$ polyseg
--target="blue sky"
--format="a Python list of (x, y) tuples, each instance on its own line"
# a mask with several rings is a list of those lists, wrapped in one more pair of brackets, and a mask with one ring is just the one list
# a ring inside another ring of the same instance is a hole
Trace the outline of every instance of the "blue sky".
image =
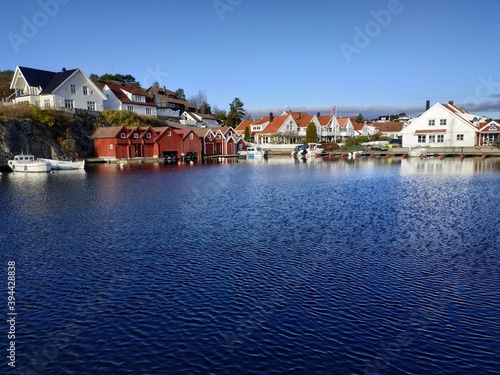
[(23, 0), (4, 4), (0, 19), (0, 70), (13, 69), (18, 65), (55, 71), (80, 67), (87, 75), (110, 73), (132, 74), (145, 88), (156, 81), (170, 89), (183, 88), (188, 96), (204, 90), (210, 104), (226, 110), (236, 96), (245, 103), (245, 108), (257, 116), (272, 111), (276, 113), (288, 109), (327, 113), (336, 105), (339, 116), (363, 113), (366, 118), (405, 111), (414, 115), (421, 113), (428, 98), (432, 103), (454, 101), (472, 112), (500, 118), (500, 30), (497, 26), (500, 4), (498, 0), (455, 2), (440, 0), (353, 0), (349, 1), (221, 0), (146, 0), (142, 1), (50, 0)]

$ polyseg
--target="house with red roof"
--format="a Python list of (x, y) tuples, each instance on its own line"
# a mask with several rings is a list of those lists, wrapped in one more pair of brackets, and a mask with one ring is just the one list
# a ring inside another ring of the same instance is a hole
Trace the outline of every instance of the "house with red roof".
[(152, 98), (148, 94), (145, 90), (139, 87), (131, 86), (123, 86), (109, 83), (104, 86), (103, 91), (107, 98), (107, 100), (104, 105), (104, 109), (118, 110), (123, 111), (130, 111), (140, 115), (145, 115), (157, 117), (157, 113), (156, 104)]
[(489, 122), (481, 123), (479, 127), (479, 137), (478, 142), (479, 140), (478, 146), (493, 146), (498, 147), (500, 144), (500, 124), (496, 121), (491, 121)]
[(143, 127), (139, 126), (135, 127), (115, 126), (113, 127), (100, 127), (93, 134), (95, 153), (96, 157), (113, 160), (118, 159), (145, 158), (164, 158), (169, 157), (171, 160), (176, 161), (189, 155), (191, 161), (202, 157), (202, 146), (200, 138), (195, 134), (193, 130), (177, 130), (170, 127)]
[(404, 126), (404, 122), (379, 121), (376, 122), (372, 125), (377, 129), (378, 133), (384, 136), (392, 138), (398, 138), (399, 134), (403, 128)]
[(480, 123), (484, 122), (485, 118), (481, 116), (472, 114), (459, 107), (455, 106), (451, 100), (448, 104), (437, 103), (417, 118), (413, 120), (411, 124), (404, 128), (399, 134), (402, 138), (402, 147), (471, 147), (476, 146), (479, 142), (479, 130)]
[(278, 143), (289, 144), (298, 142), (298, 126), (294, 119), (291, 115), (274, 116), (272, 112), (270, 115), (254, 121), (243, 120), (236, 128), (237, 133), (243, 137), (246, 127), (249, 127), (252, 142), (260, 144)]

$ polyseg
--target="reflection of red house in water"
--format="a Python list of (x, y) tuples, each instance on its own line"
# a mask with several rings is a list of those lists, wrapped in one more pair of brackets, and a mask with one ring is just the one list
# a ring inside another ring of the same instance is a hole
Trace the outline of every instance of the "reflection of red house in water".
[(192, 131), (179, 131), (169, 127), (154, 128), (152, 127), (140, 127), (128, 128), (124, 126), (116, 126), (114, 127), (102, 127), (96, 130), (92, 136), (94, 143), (96, 157), (114, 159), (142, 157), (161, 158), (166, 155), (180, 157), (190, 152), (200, 159), (202, 147), (200, 138)]

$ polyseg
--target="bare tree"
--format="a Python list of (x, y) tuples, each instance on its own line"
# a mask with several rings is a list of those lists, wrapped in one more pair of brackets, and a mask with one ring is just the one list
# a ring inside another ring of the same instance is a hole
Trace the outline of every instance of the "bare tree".
[(204, 104), (207, 103), (207, 96), (205, 91), (203, 90), (199, 90), (198, 93), (189, 97), (188, 102), (189, 102), (195, 106), (199, 112), (201, 111)]

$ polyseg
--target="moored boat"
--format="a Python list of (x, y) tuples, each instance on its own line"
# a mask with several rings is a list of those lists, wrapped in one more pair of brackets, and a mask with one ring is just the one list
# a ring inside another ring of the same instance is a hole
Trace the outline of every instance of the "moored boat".
[(13, 160), (8, 160), (8, 165), (12, 170), (14, 172), (32, 173), (49, 172), (51, 169), (51, 164), (47, 162), (40, 160), (36, 160), (33, 155), (16, 155)]
[(238, 158), (246, 159), (267, 158), (268, 156), (268, 152), (263, 150), (261, 146), (257, 145), (254, 145), (250, 143), (247, 143), (246, 150), (239, 151), (238, 154)]
[(72, 161), (60, 160), (48, 159), (40, 158), (37, 160), (45, 162), (50, 164), (52, 170), (67, 170), (84, 169), (85, 165), (85, 160), (81, 161)]
[(291, 157), (314, 158), (318, 158), (322, 156), (324, 152), (324, 151), (323, 147), (321, 143), (310, 143), (306, 144), (301, 144), (296, 146), (290, 155)]

